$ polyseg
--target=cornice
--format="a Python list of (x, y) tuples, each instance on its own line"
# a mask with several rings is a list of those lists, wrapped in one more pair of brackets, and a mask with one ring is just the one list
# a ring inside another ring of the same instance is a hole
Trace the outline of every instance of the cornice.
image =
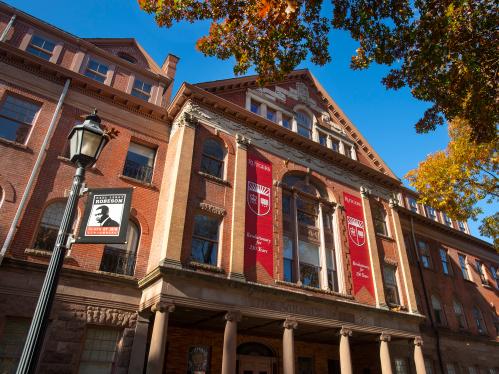
[(406, 217), (411, 218), (418, 222), (431, 227), (447, 234), (451, 236), (456, 237), (463, 240), (472, 242), (491, 251), (496, 254), (497, 253), (493, 245), (487, 242), (463, 232), (450, 227), (439, 222), (433, 220), (399, 205), (397, 208), (400, 214)]
[(397, 189), (401, 186), (401, 181), (361, 163), (360, 162), (349, 158), (323, 146), (316, 142), (299, 135), (275, 123), (248, 111), (238, 105), (200, 88), (186, 83), (184, 83), (176, 95), (168, 109), (169, 118), (173, 121), (182, 110), (187, 101), (191, 100), (231, 120), (294, 148), (298, 150), (327, 161), (345, 170), (352, 172), (369, 180), (380, 184), (391, 189)]
[[(54, 26), (5, 3), (0, 0), (0, 10), (11, 15), (15, 14), (17, 18), (16, 23), (20, 20), (51, 34), (55, 35), (60, 39), (77, 45), (82, 49), (93, 52), (102, 57), (119, 65), (124, 66), (128, 69), (155, 80), (159, 80), (169, 86), (174, 80), (166, 76), (140, 67), (129, 63), (124, 60), (86, 40)], [(160, 69), (156, 62), (151, 59), (157, 69)], [(130, 41), (130, 38), (123, 38), (124, 42)], [(135, 39), (131, 39), (137, 44), (138, 44)], [(141, 46), (140, 48), (145, 52)]]
[(154, 120), (167, 122), (168, 115), (165, 109), (161, 107), (141, 100), (129, 94), (106, 85), (102, 84), (80, 74), (44, 60), (12, 46), (4, 42), (0, 42), (0, 61), (48, 80), (60, 84), (64, 84), (64, 80), (69, 78), (72, 80), (71, 89), (79, 91), (86, 95), (94, 97), (133, 113)]

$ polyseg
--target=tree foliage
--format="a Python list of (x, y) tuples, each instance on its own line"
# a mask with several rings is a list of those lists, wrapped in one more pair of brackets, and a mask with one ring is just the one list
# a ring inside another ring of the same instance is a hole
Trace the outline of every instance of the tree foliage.
[[(477, 143), (472, 139), (470, 126), (465, 120), (456, 119), (449, 124), (449, 134), (450, 140), (446, 150), (437, 152), (428, 156), (416, 169), (409, 172), (406, 176), (411, 184), (420, 192), (420, 202), (446, 212), (449, 217), (458, 220), (475, 219), (483, 211), (475, 205), (480, 201), (484, 201), (490, 204), (497, 203), (499, 199), (498, 155), (497, 153), (499, 136), (488, 142)], [(482, 235), (493, 237), (496, 248), (499, 248), (499, 213), (495, 214), (484, 219), (480, 228)]]
[(499, 2), (492, 0), (332, 0), (332, 13), (326, 13), (323, 0), (138, 0), (142, 9), (155, 15), (156, 22), (161, 26), (171, 27), (174, 22), (206, 20), (212, 21), (209, 33), (197, 41), (197, 48), (205, 54), (223, 59), (235, 58), (234, 72), (241, 75), (254, 65), (261, 82), (280, 79), (308, 57), (316, 64), (323, 65), (331, 60), (328, 37), (331, 28), (349, 31), (352, 37), (360, 43), (350, 65), (355, 69), (365, 69), (373, 62), (395, 66), (383, 80), (385, 87), (396, 89), (409, 86), (415, 98), (433, 103), (416, 125), (417, 132), (429, 132), (444, 123), (444, 119), (463, 118), (471, 124), (473, 140), (488, 141), (495, 137), (498, 117), (497, 100), (497, 71), (499, 59)]

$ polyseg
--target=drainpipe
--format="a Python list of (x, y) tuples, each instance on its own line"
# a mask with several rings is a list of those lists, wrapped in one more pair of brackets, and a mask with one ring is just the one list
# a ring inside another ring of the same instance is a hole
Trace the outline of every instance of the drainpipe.
[(423, 269), (421, 263), (415, 235), (413, 218), (412, 215), (410, 219), (411, 225), (411, 235), (412, 237), (414, 250), (416, 251), (416, 256), (418, 271), (423, 287), (423, 291), (426, 302), (428, 315), (429, 317), (431, 327), (435, 335), (436, 339), (437, 355), (441, 372), (443, 374), (447, 373), (445, 372), (440, 343), (440, 337), (438, 329), (435, 324), (433, 318), (431, 308), (430, 309), (431, 302), (430, 298), (428, 294), (426, 285), (423, 274)]
[(6, 253), (12, 241), (29, 196), (31, 194), (34, 183), (38, 176), (43, 161), (48, 148), (49, 142), (55, 129), (56, 123), (71, 82), (69, 78), (66, 81), (50, 123), (49, 127), (31, 173), (22, 197), (6, 238), (5, 242), (4, 242), (0, 252), (0, 266)]
[(16, 18), (16, 14), (14, 14), (0, 36), (0, 42), (4, 42), (6, 38), (8, 33), (12, 27), (13, 24)]

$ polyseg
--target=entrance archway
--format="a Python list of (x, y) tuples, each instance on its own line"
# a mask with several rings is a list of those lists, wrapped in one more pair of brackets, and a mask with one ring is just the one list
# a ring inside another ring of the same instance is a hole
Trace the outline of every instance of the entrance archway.
[(237, 349), (237, 374), (273, 374), (277, 373), (277, 362), (275, 354), (272, 349), (263, 344), (255, 342), (248, 342), (240, 345)]

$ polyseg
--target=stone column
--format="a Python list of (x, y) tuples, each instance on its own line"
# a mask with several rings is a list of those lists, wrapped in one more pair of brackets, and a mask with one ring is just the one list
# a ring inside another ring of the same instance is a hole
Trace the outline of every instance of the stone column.
[(380, 358), (381, 364), (382, 374), (392, 374), (392, 368), (391, 361), (388, 344), (391, 339), (391, 336), (386, 334), (382, 333), (380, 337)]
[(250, 140), (238, 135), (236, 137), (237, 147), (236, 152), (235, 169), (233, 195), (232, 214), (231, 247), (230, 252), (229, 277), (245, 281), (244, 270), (244, 255), (245, 233), (246, 196), (247, 174), (247, 148), (250, 143)]
[(297, 321), (292, 319), (286, 319), (283, 325), (284, 329), (283, 338), (283, 374), (295, 374), (295, 364), (294, 341), (294, 329), (296, 329), (298, 325)]
[(191, 174), (197, 119), (188, 113), (184, 113), (183, 117), (175, 126), (169, 142), (165, 164), (165, 169), (162, 180), (155, 224), (155, 229), (153, 235), (148, 266), (148, 272), (156, 268), (161, 263), (173, 267), (181, 267), (181, 253)]
[(423, 339), (419, 336), (414, 339), (414, 359), (416, 371), (417, 374), (426, 374), (426, 370), (425, 366), (423, 353), (422, 351)]
[(398, 211), (399, 201), (393, 197), (390, 201), (391, 214), (394, 228), (394, 238), (397, 244), (398, 255), (400, 260), (400, 272), (402, 276), (403, 284), (402, 286), (405, 291), (407, 302), (408, 311), (411, 313), (417, 312), (417, 306), (410, 268), (408, 257), (399, 216)]
[(167, 338), (167, 334), (169, 313), (173, 312), (174, 309), (174, 305), (163, 302), (158, 302), (152, 306), (151, 311), (155, 313), (155, 317), (152, 334), (149, 351), (147, 367), (147, 374), (160, 374), (163, 372), (163, 368)]
[(237, 338), (237, 324), (241, 318), (241, 314), (238, 312), (230, 311), (225, 316), (226, 323), (224, 335), (223, 351), (222, 364), (222, 374), (234, 374), (236, 370), (236, 360)]
[(340, 333), (340, 342), (339, 346), (340, 362), (341, 374), (352, 374), (352, 366), (351, 355), (350, 351), (349, 338), (352, 334), (352, 330), (345, 328), (341, 328)]
[(383, 282), (381, 274), (382, 274), (381, 267), (380, 258), (377, 246), (375, 232), (371, 210), (369, 198), (370, 191), (366, 187), (361, 187), (360, 192), (361, 192), (363, 209), (365, 223), (368, 248), (370, 257), (376, 302), (376, 307), (386, 307)]
[(150, 320), (149, 321), (150, 313), (139, 312), (141, 313), (138, 313), (134, 336), (130, 357), (130, 360), (128, 372), (130, 374), (139, 373), (143, 372), (145, 360), (147, 339), (148, 335)]

